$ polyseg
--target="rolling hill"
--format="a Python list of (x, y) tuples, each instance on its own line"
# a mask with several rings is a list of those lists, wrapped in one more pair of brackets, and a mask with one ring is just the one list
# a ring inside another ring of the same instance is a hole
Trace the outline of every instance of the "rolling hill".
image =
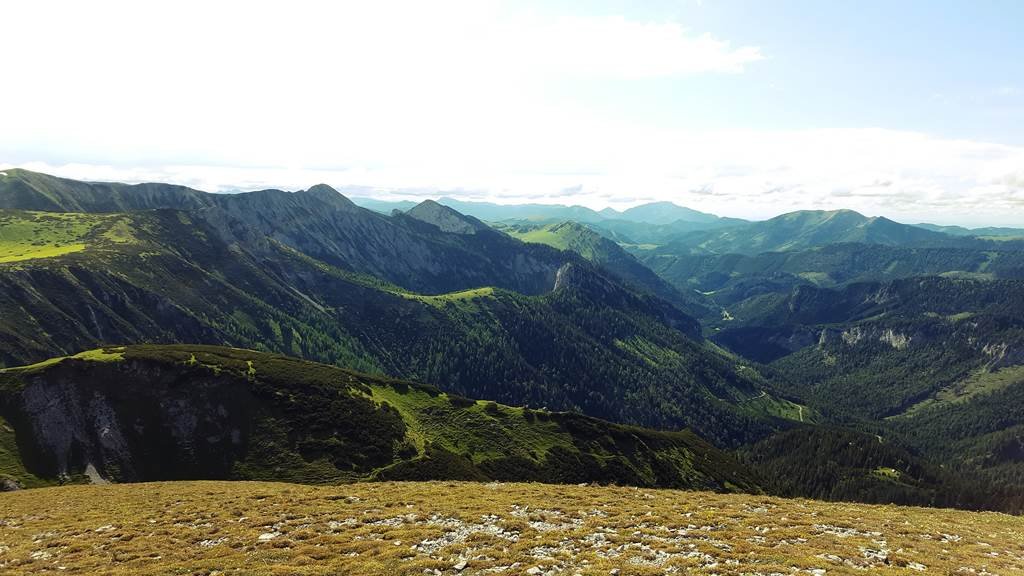
[(736, 461), (688, 432), (659, 432), (615, 425), (576, 415), (509, 407), (446, 394), (432, 387), (367, 375), (288, 357), (238, 349), (190, 345), (110, 347), (0, 371), (0, 473), (25, 486), (77, 479), (133, 481), (200, 479), (252, 479), (320, 483), (374, 479), (490, 479), (559, 482), (593, 482), (756, 491), (756, 483)]
[(678, 205), (667, 201), (659, 201), (635, 206), (624, 210), (617, 214), (613, 213), (605, 213), (609, 218), (651, 224), (670, 224), (678, 221), (709, 224), (721, 220), (718, 216)]

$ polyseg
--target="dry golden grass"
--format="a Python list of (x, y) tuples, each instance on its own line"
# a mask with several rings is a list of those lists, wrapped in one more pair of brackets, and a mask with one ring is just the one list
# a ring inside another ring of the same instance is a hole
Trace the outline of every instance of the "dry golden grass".
[(159, 574), (563, 574), (642, 575), (667, 574), (1024, 574), (1024, 519), (1003, 514), (790, 500), (767, 497), (664, 490), (527, 484), (426, 483), (367, 483), (328, 487), (246, 482), (180, 482), (99, 486), (73, 486), (0, 494), (0, 573)]

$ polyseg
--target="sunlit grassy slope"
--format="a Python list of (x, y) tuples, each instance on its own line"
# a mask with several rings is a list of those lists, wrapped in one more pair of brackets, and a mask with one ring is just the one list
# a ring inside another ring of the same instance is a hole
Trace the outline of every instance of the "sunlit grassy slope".
[(452, 482), (358, 484), (335, 487), (313, 487), (274, 483), (182, 482), (127, 485), (62, 487), (0, 494), (0, 572), (7, 574), (65, 573), (94, 574), (287, 574), (292, 575), (553, 574), (626, 575), (696, 574), (749, 575), (920, 574), (1024, 574), (1024, 519), (1001, 514), (777, 499), (771, 497), (631, 488)]
[(91, 214), (29, 212), (0, 210), (0, 263), (55, 257), (84, 250), (91, 244), (97, 242), (129, 242), (132, 238), (132, 231), (128, 216)]
[(505, 229), (506, 232), (526, 242), (530, 242), (549, 245), (561, 249), (569, 249), (570, 239), (567, 234), (560, 234), (558, 225), (548, 225), (523, 230), (513, 229)]
[(925, 409), (947, 404), (963, 403), (979, 396), (1004, 389), (1010, 386), (1024, 381), (1024, 366), (1011, 366), (995, 370), (980, 369), (973, 372), (966, 378), (961, 381), (940, 390), (930, 397), (916, 404), (900, 416), (911, 416)]
[[(199, 345), (145, 345), (104, 348), (22, 367), (0, 369), (0, 416), (8, 422), (0, 431), (0, 475), (28, 487), (57, 482), (64, 473), (82, 478), (91, 462), (105, 478), (121, 481), (184, 479), (232, 479), (327, 483), (358, 480), (429, 480), (446, 479), (610, 483), (760, 492), (755, 479), (734, 459), (687, 431), (659, 431), (618, 425), (574, 414), (507, 406), (444, 393), (430, 386), (358, 373), (331, 366), (249, 350)], [(37, 432), (42, 427), (64, 426), (79, 442), (69, 452), (60, 437)], [(70, 410), (55, 419), (32, 398), (60, 396), (56, 403)], [(119, 451), (89, 440), (96, 435), (124, 438)], [(188, 427), (192, 421), (209, 422), (202, 430)]]

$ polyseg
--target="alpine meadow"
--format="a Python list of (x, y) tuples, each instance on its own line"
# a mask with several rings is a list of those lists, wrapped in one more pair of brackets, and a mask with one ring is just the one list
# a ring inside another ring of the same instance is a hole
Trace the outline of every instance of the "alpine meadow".
[(0, 123), (0, 574), (229, 575), (829, 576), (844, 574), (1024, 575), (1024, 83), (1023, 7), (1008, 3), (746, 1), (604, 2), (463, 1), (143, 3), (44, 1), (9, 6)]

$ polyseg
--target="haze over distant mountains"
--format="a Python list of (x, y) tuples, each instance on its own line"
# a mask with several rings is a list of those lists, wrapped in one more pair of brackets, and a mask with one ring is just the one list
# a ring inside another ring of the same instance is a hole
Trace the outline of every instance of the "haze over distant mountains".
[[(436, 201), (463, 213), (488, 221), (521, 220), (544, 221), (549, 220), (572, 220), (583, 223), (593, 223), (611, 220), (622, 220), (655, 224), (667, 224), (678, 221), (698, 223), (713, 223), (724, 219), (717, 216), (677, 205), (670, 202), (654, 202), (637, 206), (621, 211), (610, 208), (605, 208), (599, 211), (579, 205), (570, 206), (558, 204), (503, 204), (460, 200), (443, 196)], [(396, 209), (406, 211), (417, 204), (410, 201), (387, 201), (366, 197), (352, 197), (352, 201), (361, 206), (386, 213)], [(737, 222), (744, 222), (737, 219), (725, 219)]]
[[(653, 225), (665, 235), (664, 227), (675, 227), (672, 231), (676, 232), (737, 226), (752, 222), (743, 219), (718, 216), (666, 201), (660, 201), (637, 205), (620, 211), (610, 207), (599, 210), (577, 205), (537, 203), (523, 204), (501, 204), (490, 202), (461, 200), (441, 195), (436, 202), (482, 220), (496, 222), (515, 220), (531, 221), (540, 223), (569, 220), (587, 224), (597, 224), (610, 234), (623, 233), (627, 230), (641, 230), (631, 224)], [(931, 231), (960, 236), (995, 237), (1024, 237), (1024, 228), (992, 227), (970, 228), (960, 226), (920, 223), (913, 226)], [(838, 218), (840, 223), (845, 218), (866, 218), (851, 210), (800, 210), (785, 218), (778, 217), (769, 220), (780, 224), (786, 221), (799, 223), (818, 218)], [(357, 205), (382, 213), (388, 214), (395, 210), (407, 211), (417, 206), (417, 202), (407, 200), (393, 201), (364, 196), (354, 196), (350, 199)], [(882, 217), (871, 218), (870, 227), (881, 227), (892, 221)]]

